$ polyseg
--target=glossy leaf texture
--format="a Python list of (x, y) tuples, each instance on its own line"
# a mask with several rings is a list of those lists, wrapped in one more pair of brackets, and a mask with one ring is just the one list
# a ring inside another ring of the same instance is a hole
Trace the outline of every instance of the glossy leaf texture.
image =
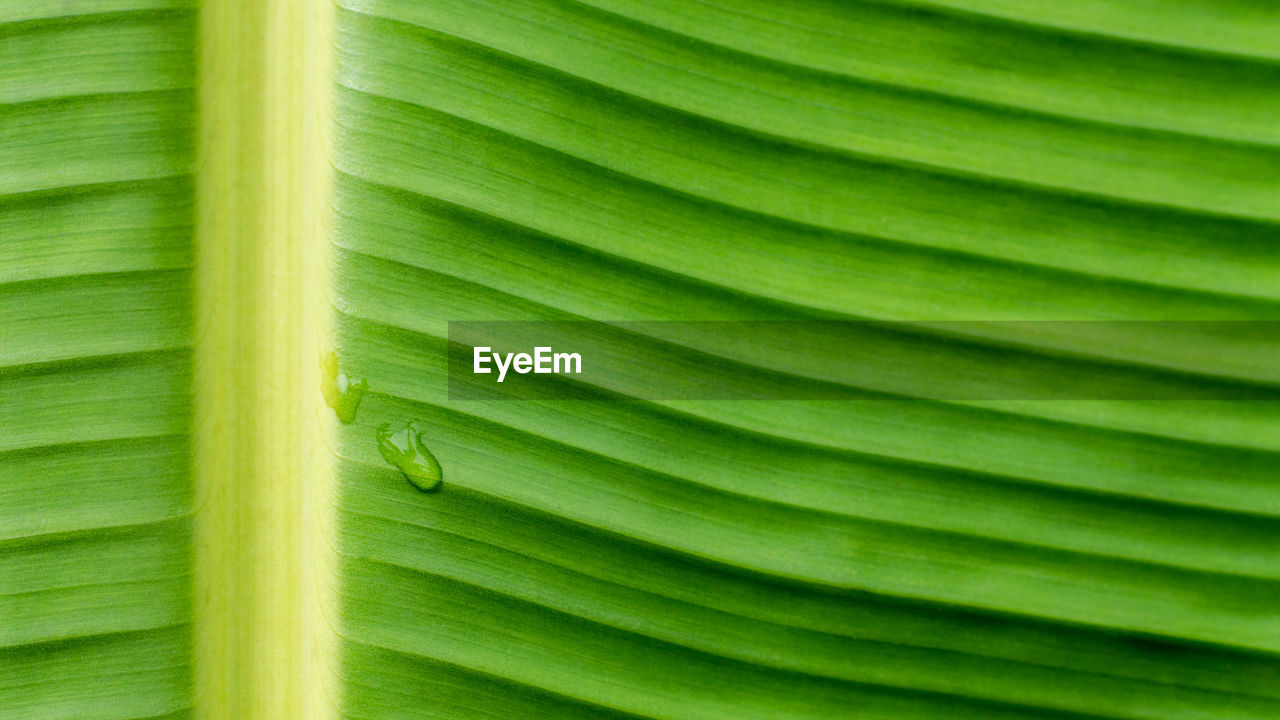
[[(1262, 0), (338, 0), (333, 50), (331, 278), (334, 345), (334, 477), (308, 478), (309, 500), (333, 502), (328, 543), (252, 551), (336, 552), (334, 582), (339, 604), (317, 624), (337, 634), (336, 686), (317, 689), (350, 718), (717, 718), (1261, 720), (1280, 716), (1280, 427), (1275, 402), (1167, 400), (938, 400), (885, 391), (894, 364), (869, 372), (852, 400), (715, 401), (631, 398), (611, 385), (576, 387), (577, 401), (451, 399), (445, 370), (450, 320), (709, 320), (1098, 321), (1090, 338), (1045, 325), (1014, 352), (1000, 336), (913, 335), (900, 363), (928, 354), (922, 387), (945, 385), (956, 368), (999, 353), (989, 372), (1058, 383), (1057, 368), (1105, 363), (1126, 390), (1175, 382), (1277, 387), (1272, 323), (1280, 319), (1280, 12)], [(192, 598), (192, 401), (211, 392), (192, 381), (194, 251), (197, 4), (173, 0), (0, 1), (0, 720), (178, 718), (200, 713), (190, 667), (237, 658), (194, 658)], [(741, 342), (728, 324), (635, 356), (719, 367), (726, 387), (760, 373), (784, 383), (840, 383), (786, 348)], [(406, 432), (392, 460), (425, 466), (417, 487), (379, 451), (382, 426)], [(299, 637), (239, 638), (229, 652), (298, 643)], [(207, 305), (267, 306), (266, 298), (198, 298)], [(221, 450), (269, 453), (269, 437)], [(1124, 325), (1128, 321), (1204, 321), (1192, 326)], [(247, 356), (240, 377), (271, 363)], [(280, 169), (251, 166), (257, 183)]]
[(188, 718), (191, 701), (191, 527), (190, 436), (195, 12), (189, 3), (119, 0), (72, 3), (33, 1), (0, 2), (0, 717), (6, 720)]
[[(1280, 712), (1280, 486), (1276, 486), (1280, 423), (1268, 403), (1073, 400), (941, 402), (867, 392), (866, 401), (642, 401), (599, 387), (590, 401), (461, 401), (449, 398), (444, 361), (450, 320), (1276, 320), (1280, 293), (1280, 156), (1273, 116), (1280, 90), (1273, 12), (1264, 2), (1088, 3), (1088, 12), (1049, 2), (628, 1), (342, 0), (337, 22), (335, 302), (342, 361), (371, 384), (356, 421), (339, 432), (342, 675), (345, 714), (360, 718), (1270, 718)], [(1124, 335), (1082, 348), (1045, 336), (1042, 347), (1123, 364), (1140, 376), (1168, 367), (1234, 382), (1276, 379), (1245, 330), (1230, 338)], [(374, 431), (380, 423), (414, 422), (447, 478), (438, 493), (423, 495), (378, 456)], [(785, 352), (764, 346), (734, 361), (780, 371)]]

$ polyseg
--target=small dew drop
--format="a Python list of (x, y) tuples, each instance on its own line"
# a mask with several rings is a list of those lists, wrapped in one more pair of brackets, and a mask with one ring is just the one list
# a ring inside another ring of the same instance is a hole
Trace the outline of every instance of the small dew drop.
[(376, 429), (375, 434), (382, 457), (390, 464), (398, 468), (410, 483), (422, 491), (435, 491), (442, 485), (442, 470), (437, 460), (422, 442), (420, 431), (415, 423), (409, 423), (403, 429), (393, 432), (391, 424), (385, 422)]
[(355, 420), (357, 409), (368, 387), (367, 381), (363, 379), (354, 384), (345, 373), (339, 372), (337, 353), (331, 352), (324, 356), (322, 363), (322, 391), (326, 404), (333, 409), (341, 422), (348, 424)]

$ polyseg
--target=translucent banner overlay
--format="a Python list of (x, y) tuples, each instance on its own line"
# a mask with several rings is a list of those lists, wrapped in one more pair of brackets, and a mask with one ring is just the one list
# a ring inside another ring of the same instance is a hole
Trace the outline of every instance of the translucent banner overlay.
[(533, 322), (449, 322), (448, 388), (450, 400), (543, 399), (612, 400), (887, 400), (911, 398), (962, 401), (1039, 400), (1280, 400), (1280, 321), (1015, 321), (945, 322), (823, 321), (541, 321)]

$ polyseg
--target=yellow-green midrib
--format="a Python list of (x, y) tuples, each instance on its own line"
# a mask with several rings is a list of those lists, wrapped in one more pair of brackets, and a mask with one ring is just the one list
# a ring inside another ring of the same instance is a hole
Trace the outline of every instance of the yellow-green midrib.
[(197, 192), (197, 345), (195, 378), (196, 604), (196, 717), (206, 719), (330, 718), (333, 708), (331, 627), (326, 616), (333, 573), (326, 534), (331, 493), (326, 428), (334, 419), (321, 412), (318, 362), (325, 344), (327, 276), (324, 237), (328, 190), (328, 4), (229, 0), (204, 5), (200, 28), (200, 171)]
[(324, 294), (323, 256), (313, 241), (323, 229), (326, 164), (324, 124), (326, 4), (101, 0), (76, 3), (0, 2), (0, 384), (0, 686), (0, 718), (324, 718), (332, 694), (321, 678), (329, 669), (322, 580), (331, 576), (323, 546), (325, 428), (311, 401), (319, 382), (302, 356), (317, 355), (324, 324), (308, 293)]

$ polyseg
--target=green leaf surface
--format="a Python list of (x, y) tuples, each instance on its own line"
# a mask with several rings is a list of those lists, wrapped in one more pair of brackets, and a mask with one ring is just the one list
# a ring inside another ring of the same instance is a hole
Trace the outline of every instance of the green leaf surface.
[[(1044, 6), (1045, 24), (1016, 24), (991, 13), (947, 13), (884, 3), (481, 2), (350, 0), (338, 17), (336, 296), (340, 355), (372, 384), (356, 423), (340, 430), (342, 594), (347, 712), (354, 717), (511, 717), (661, 717), (936, 717), (1265, 718), (1277, 713), (1276, 423), (1267, 404), (1151, 402), (924, 403), (901, 398), (838, 403), (667, 401), (528, 402), (451, 400), (444, 382), (447, 323), (454, 320), (1023, 319), (1274, 319), (1274, 246), (1273, 65), (1243, 52), (1216, 56), (1180, 47), (1188, 29), (1163, 17), (1169, 43), (1156, 49), (1137, 36), (1068, 32), (1069, 14)], [(417, 419), (448, 478), (440, 493), (425, 497), (379, 460), (369, 439), (378, 422)], [(1101, 358), (1147, 341), (1171, 365), (1198, 343), (1162, 335), (1091, 348)], [(1181, 366), (1205, 371), (1240, 354), (1204, 352)], [(759, 367), (786, 364), (782, 348), (743, 351)], [(962, 358), (963, 347), (932, 339), (918, 347)]]
[[(0, 720), (452, 718), (1267, 720), (1280, 716), (1280, 422), (1275, 402), (1158, 399), (1171, 388), (1276, 389), (1274, 322), (1280, 319), (1280, 13), (1266, 0), (327, 0), (312, 4), (158, 0), (0, 1)], [(460, 400), (447, 373), (451, 321), (961, 321), (965, 328), (919, 325), (891, 340), (853, 325), (841, 341), (793, 348), (722, 325), (612, 332), (623, 352), (597, 386), (568, 381), (579, 400)], [(727, 394), (753, 388), (840, 388), (845, 400), (656, 398), (642, 392), (645, 367), (702, 367)], [(1133, 400), (938, 397), (936, 387), (1069, 386), (1087, 368)], [(853, 381), (833, 370), (854, 350), (877, 360)], [(389, 460), (425, 468), (416, 486)]]
[(191, 308), (194, 13), (173, 3), (107, 3), (6, 2), (0, 6), (0, 203), (0, 574), (0, 718), (16, 720), (162, 718), (188, 717), (191, 704), (191, 486), (189, 469)]

